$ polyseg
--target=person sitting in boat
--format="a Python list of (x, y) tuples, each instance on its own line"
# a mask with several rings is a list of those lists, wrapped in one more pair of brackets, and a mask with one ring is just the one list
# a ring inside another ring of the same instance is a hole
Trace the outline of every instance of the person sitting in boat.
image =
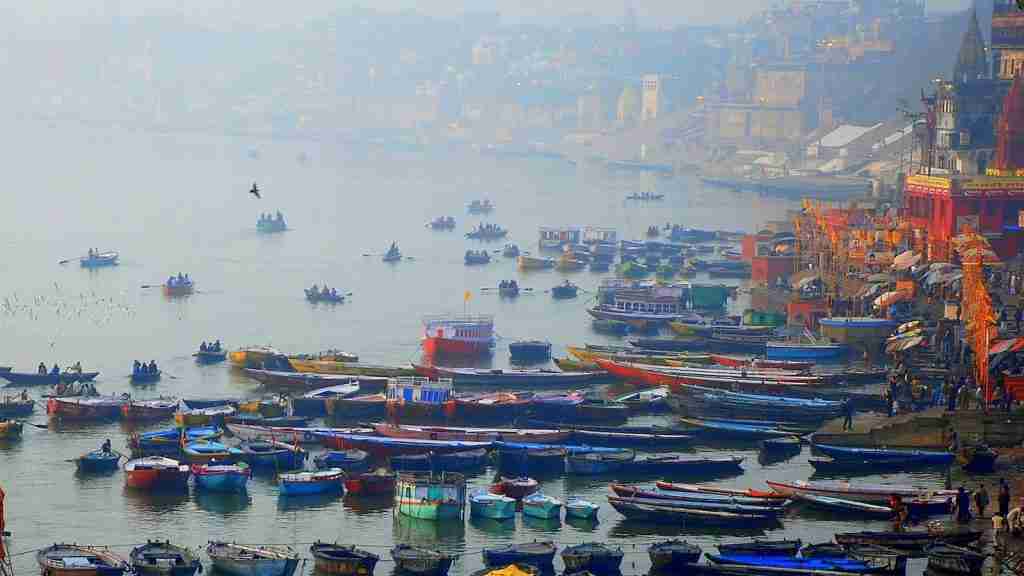
[(218, 338), (213, 345), (213, 351), (218, 352), (221, 350), (221, 344)]
[(26, 390), (23, 389), (20, 395), (20, 398), (22, 402), (26, 402), (30, 399), (29, 398)]
[(73, 365), (72, 369), (77, 375), (81, 375), (82, 373), (82, 367), (80, 361), (75, 361), (77, 362)]
[(60, 374), (60, 370), (59, 366), (56, 362), (50, 372), (51, 374), (52, 375), (58, 375)]
[(331, 288), (330, 293), (330, 297), (333, 299), (338, 299), (338, 294), (335, 288)]
[(281, 212), (277, 210), (276, 215), (276, 221), (279, 222), (283, 222), (283, 216)]
[(105, 440), (101, 446), (101, 451), (105, 454), (110, 454), (111, 452), (111, 442), (109, 438)]
[(137, 360), (136, 359), (133, 363), (133, 374), (140, 374), (142, 370), (141, 363)]
[(202, 343), (201, 341), (200, 352), (207, 352), (208, 350), (207, 344), (204, 340)]
[(152, 374), (156, 374), (158, 371), (157, 365), (155, 361), (156, 360), (151, 360), (149, 364), (149, 372)]
[(45, 363), (41, 362), (40, 363), (38, 367), (38, 374), (44, 375), (47, 373), (47, 369)]

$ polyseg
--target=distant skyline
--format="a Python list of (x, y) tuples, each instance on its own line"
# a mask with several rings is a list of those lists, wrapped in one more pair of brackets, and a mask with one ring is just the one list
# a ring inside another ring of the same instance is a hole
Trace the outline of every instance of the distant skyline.
[[(273, 0), (171, 0), (103, 0), (95, 3), (58, 0), (34, 0), (30, 2), (17, 2), (0, 9), (0, 16), (9, 23), (25, 26), (39, 26), (60, 29), (84, 20), (108, 20), (115, 15), (130, 20), (148, 16), (184, 15), (187, 21), (219, 29), (268, 28), (297, 25), (323, 18), (358, 4), (384, 11), (412, 11), (440, 17), (453, 17), (465, 12), (498, 11), (506, 21), (529, 21), (535, 23), (556, 24), (558, 19), (586, 14), (604, 22), (622, 22), (626, 0), (562, 0), (553, 9), (549, 0), (379, 0), (358, 2), (331, 0), (304, 0), (298, 3), (284, 3)], [(639, 26), (663, 28), (688, 24), (719, 24), (736, 22), (759, 10), (784, 4), (778, 0), (732, 0), (727, 2), (704, 0), (633, 0)], [(972, 0), (925, 0), (928, 11), (946, 11), (966, 8)]]

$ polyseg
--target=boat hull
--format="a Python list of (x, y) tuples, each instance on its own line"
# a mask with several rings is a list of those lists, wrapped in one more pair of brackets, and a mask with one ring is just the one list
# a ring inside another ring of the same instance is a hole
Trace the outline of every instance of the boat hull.
[(371, 576), (379, 559), (377, 555), (358, 550), (352, 547), (344, 547), (333, 545), (316, 543), (311, 546), (311, 551), (314, 561), (315, 572), (322, 575), (337, 576)]
[(212, 557), (212, 565), (220, 572), (233, 576), (292, 576), (297, 568), (299, 559), (284, 559), (280, 560), (268, 559), (247, 560), (241, 559)]
[(422, 344), (424, 352), (429, 356), (482, 356), (489, 355), (492, 351), (492, 347), (490, 342), (456, 340), (452, 339), (436, 337), (425, 337)]
[(193, 473), (196, 488), (212, 492), (235, 493), (246, 492), (249, 478), (249, 473), (235, 472), (231, 473)]
[(470, 503), (471, 516), (475, 517), (502, 520), (514, 519), (516, 511), (516, 503), (514, 499), (504, 500), (488, 500), (484, 502), (477, 502), (471, 498)]

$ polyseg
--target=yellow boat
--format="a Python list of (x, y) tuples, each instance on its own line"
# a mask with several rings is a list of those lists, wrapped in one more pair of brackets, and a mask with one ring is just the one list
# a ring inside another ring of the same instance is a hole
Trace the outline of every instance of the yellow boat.
[(10, 420), (0, 420), (0, 439), (15, 439), (20, 437), (22, 433), (23, 425), (21, 422)]
[(289, 362), (296, 371), (306, 373), (341, 374), (386, 377), (415, 376), (415, 370), (410, 366), (406, 367), (400, 366), (383, 366), (358, 363), (323, 360), (307, 360), (296, 358), (289, 358)]
[(538, 270), (554, 268), (556, 263), (555, 260), (548, 258), (539, 258), (520, 255), (517, 260), (519, 270)]
[(681, 336), (692, 336), (697, 335), (696, 327), (694, 325), (673, 321), (668, 324), (672, 331)]
[(232, 366), (242, 368), (262, 368), (265, 360), (282, 355), (279, 351), (269, 346), (254, 346), (228, 352), (228, 358), (229, 362)]
[(283, 416), (285, 413), (285, 407), (282, 403), (278, 402), (262, 400), (254, 400), (245, 402), (239, 404), (237, 410), (242, 413), (259, 414), (264, 417), (270, 418)]
[(602, 369), (593, 362), (587, 362), (571, 359), (573, 358), (553, 358), (553, 360), (560, 370), (568, 372), (576, 372), (599, 371)]

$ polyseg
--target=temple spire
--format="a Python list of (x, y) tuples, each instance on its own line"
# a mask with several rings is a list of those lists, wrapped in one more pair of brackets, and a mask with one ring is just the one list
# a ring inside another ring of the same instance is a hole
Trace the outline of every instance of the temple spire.
[(975, 7), (972, 5), (969, 14), (968, 28), (963, 37), (953, 72), (953, 80), (957, 83), (965, 83), (987, 76), (988, 64), (982, 34), (979, 26)]

